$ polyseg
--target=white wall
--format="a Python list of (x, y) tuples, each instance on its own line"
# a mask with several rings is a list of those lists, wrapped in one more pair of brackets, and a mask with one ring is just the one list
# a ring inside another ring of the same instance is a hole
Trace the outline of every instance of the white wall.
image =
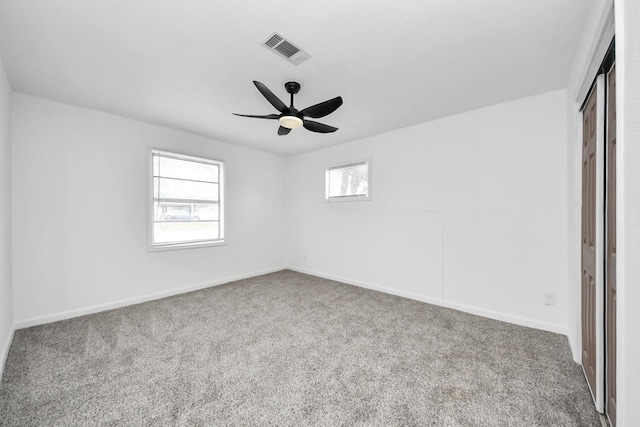
[[(284, 158), (174, 130), (21, 94), (14, 94), (13, 113), (13, 273), (16, 323), (20, 327), (54, 320), (149, 298), (181, 292), (187, 289), (282, 268), (285, 264), (284, 249)], [(227, 161), (226, 246), (155, 252), (147, 252), (148, 155), (151, 148), (155, 148)]]
[(5, 360), (13, 333), (13, 301), (11, 278), (11, 146), (10, 135), (12, 91), (1, 58), (0, 61), (0, 379), (2, 374)]
[(617, 135), (618, 155), (622, 160), (618, 167), (618, 258), (617, 275), (618, 314), (617, 318), (618, 346), (618, 415), (621, 426), (640, 426), (640, 357), (640, 334), (637, 329), (640, 324), (640, 116), (640, 3), (636, 0), (622, 0), (616, 2), (617, 107)]
[[(289, 158), (287, 179), (288, 233), (288, 261), (292, 268), (525, 325), (566, 333), (567, 315), (567, 257), (566, 92), (561, 90), (498, 105)], [(323, 203), (324, 166), (329, 163), (353, 160), (368, 156), (373, 160), (373, 200), (368, 202)], [(553, 308), (543, 304), (544, 292), (556, 294), (556, 304)]]

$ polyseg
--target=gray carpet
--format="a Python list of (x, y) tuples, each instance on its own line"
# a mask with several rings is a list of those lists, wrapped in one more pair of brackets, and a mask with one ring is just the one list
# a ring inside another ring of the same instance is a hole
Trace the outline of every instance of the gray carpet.
[(0, 388), (0, 424), (15, 426), (169, 425), (326, 425), (543, 426), (600, 426), (579, 366), (573, 362), (565, 336), (521, 327), (289, 271), (284, 271), (147, 303), (16, 331)]

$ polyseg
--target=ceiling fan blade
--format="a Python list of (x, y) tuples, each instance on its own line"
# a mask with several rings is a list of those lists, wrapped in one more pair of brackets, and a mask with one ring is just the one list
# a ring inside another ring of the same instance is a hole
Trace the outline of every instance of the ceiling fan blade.
[(329, 133), (334, 132), (339, 129), (338, 128), (317, 122), (308, 120), (304, 120), (303, 126), (308, 130), (315, 132), (322, 133)]
[(285, 128), (287, 127), (280, 126), (278, 130), (278, 135), (282, 136), (285, 135), (289, 134), (291, 130), (290, 128)]
[(262, 83), (258, 81), (253, 81), (254, 84), (263, 95), (278, 111), (283, 112), (287, 110), (287, 106), (274, 94)]
[(333, 112), (342, 105), (343, 101), (339, 95), (338, 97), (334, 98), (312, 106), (306, 108), (300, 111), (304, 116), (315, 118), (320, 118), (332, 113)]
[(250, 115), (235, 113), (231, 113), (237, 116), (254, 118), (271, 119), (277, 119), (281, 116), (277, 114), (261, 115)]

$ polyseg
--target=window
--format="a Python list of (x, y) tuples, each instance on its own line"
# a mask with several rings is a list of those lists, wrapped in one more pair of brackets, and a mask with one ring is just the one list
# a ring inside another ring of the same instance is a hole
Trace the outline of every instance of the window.
[(152, 198), (150, 243), (151, 249), (167, 249), (215, 245), (224, 243), (224, 162), (153, 150), (151, 154), (152, 176)]
[(370, 177), (370, 160), (365, 160), (333, 165), (326, 168), (326, 183), (325, 200), (331, 201), (370, 200), (371, 196)]

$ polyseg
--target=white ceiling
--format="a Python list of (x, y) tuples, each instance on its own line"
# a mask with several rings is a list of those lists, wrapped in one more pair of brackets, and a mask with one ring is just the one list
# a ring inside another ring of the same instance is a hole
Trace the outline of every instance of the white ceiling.
[[(268, 0), (0, 0), (0, 54), (15, 91), (176, 128), (224, 141), (286, 155), (305, 152), (488, 105), (566, 87), (570, 65), (593, 0), (322, 0)], [(277, 121), (236, 117), (230, 113), (267, 114), (276, 112), (251, 83), (258, 79), (288, 104), (283, 83), (293, 79), (303, 84), (294, 104), (300, 109), (340, 95), (345, 104), (334, 113), (317, 121), (341, 128), (334, 134), (316, 134), (300, 128), (285, 136), (277, 136)], [(296, 67), (260, 44), (275, 30), (312, 55), (311, 59)]]

